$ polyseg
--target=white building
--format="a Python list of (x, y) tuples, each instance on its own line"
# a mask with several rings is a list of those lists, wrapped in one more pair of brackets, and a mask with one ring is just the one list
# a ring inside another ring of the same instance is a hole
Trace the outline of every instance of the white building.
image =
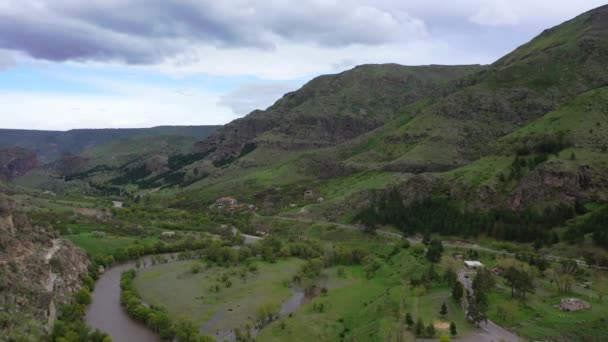
[(484, 266), (481, 262), (477, 261), (465, 260), (464, 263), (467, 268), (472, 269), (476, 269), (483, 268)]

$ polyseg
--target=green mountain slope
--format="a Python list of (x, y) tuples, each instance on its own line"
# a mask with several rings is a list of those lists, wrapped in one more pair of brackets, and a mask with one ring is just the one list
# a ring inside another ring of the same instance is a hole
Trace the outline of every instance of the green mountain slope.
[[(176, 190), (155, 193), (164, 198), (173, 198), (173, 205), (199, 208), (219, 196), (230, 195), (259, 205), (272, 211), (301, 211), (336, 219), (347, 219), (371, 202), (370, 193), (396, 188), (405, 204), (435, 195), (466, 201), (472, 207), (502, 207), (517, 211), (558, 202), (604, 201), (608, 192), (605, 160), (608, 71), (608, 6), (603, 6), (546, 31), (489, 66), (434, 66), (364, 65), (339, 74), (318, 77), (294, 92), (285, 95), (266, 111), (257, 111), (224, 126), (197, 143), (193, 154), (177, 148), (164, 155), (174, 154), (173, 162), (160, 163), (161, 167), (151, 172), (146, 158), (138, 159), (133, 165), (114, 163), (114, 157), (126, 162), (133, 153), (120, 151), (119, 144), (102, 153), (110, 158), (97, 158), (98, 164), (113, 167), (111, 176), (96, 179), (101, 185), (118, 188), (132, 186), (139, 189), (176, 186)], [(323, 204), (303, 199), (303, 191), (311, 188), (318, 197), (324, 197)], [(151, 146), (142, 156), (154, 156), (156, 147)], [(86, 182), (95, 176), (93, 172), (80, 178)]]

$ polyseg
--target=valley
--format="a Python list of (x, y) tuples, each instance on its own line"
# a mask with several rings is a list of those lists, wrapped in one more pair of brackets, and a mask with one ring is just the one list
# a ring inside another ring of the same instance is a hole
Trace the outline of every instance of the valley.
[(364, 64), (339, 73), (316, 77), (263, 110), (254, 111), (223, 126), (162, 126), (144, 129), (83, 129), (64, 131), (0, 130), (0, 341), (106, 342), (175, 341), (179, 342), (250, 341), (464, 341), (604, 341), (608, 335), (608, 99), (608, 8), (606, 4), (547, 30), (490, 65), (406, 66), (395, 64)]

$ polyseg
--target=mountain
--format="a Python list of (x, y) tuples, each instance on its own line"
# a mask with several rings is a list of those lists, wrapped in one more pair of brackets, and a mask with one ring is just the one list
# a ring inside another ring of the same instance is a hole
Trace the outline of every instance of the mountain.
[(159, 126), (159, 127), (136, 129), (78, 129), (66, 131), (48, 131), (26, 130), (0, 129), (0, 147), (20, 147), (35, 151), (39, 160), (43, 163), (49, 163), (58, 159), (64, 154), (78, 154), (88, 149), (116, 140), (139, 136), (175, 136), (190, 137), (198, 139), (203, 139), (217, 129), (219, 126)]
[(9, 180), (24, 175), (31, 170), (35, 168), (40, 164), (36, 157), (35, 153), (29, 150), (17, 147), (13, 147), (11, 148), (0, 148), (0, 179)]
[[(340, 190), (340, 202), (348, 199), (346, 195), (364, 189), (397, 186), (406, 201), (437, 192), (472, 201), (475, 206), (506, 206), (516, 210), (555, 198), (571, 203), (576, 200), (605, 200), (607, 187), (605, 146), (608, 142), (605, 92), (608, 85), (608, 6), (603, 6), (548, 30), (491, 65), (454, 67), (441, 66), (411, 67), (392, 65), (365, 65), (337, 75), (322, 76), (310, 82), (297, 91), (286, 95), (266, 111), (257, 111), (227, 125), (197, 144), (199, 150), (208, 154), (208, 162), (199, 163), (211, 176), (192, 186), (192, 200), (231, 192), (262, 193), (274, 184), (307, 187), (316, 186), (336, 192), (337, 178), (350, 188)], [(516, 174), (512, 169), (515, 158), (525, 160), (525, 170)], [(352, 188), (352, 178), (362, 179)]]
[[(608, 6), (603, 6), (543, 32), (537, 37), (489, 66), (437, 66), (364, 65), (338, 74), (317, 77), (296, 91), (286, 94), (268, 109), (255, 111), (218, 129), (197, 142), (193, 150), (171, 149), (172, 144), (119, 154), (121, 144), (115, 140), (96, 162), (86, 164), (83, 171), (69, 179), (118, 193), (130, 184), (141, 190), (175, 187), (179, 189), (172, 204), (176, 206), (198, 208), (221, 196), (235, 196), (269, 210), (288, 211), (292, 204), (309, 214), (347, 220), (371, 202), (374, 194), (396, 189), (405, 205), (430, 197), (446, 197), (474, 208), (507, 208), (517, 213), (532, 207), (542, 208), (558, 203), (599, 202), (608, 201), (608, 130)], [(322, 203), (312, 203), (302, 197), (306, 189), (325, 199)], [(95, 156), (81, 153), (79, 157), (91, 159)]]
[(336, 75), (327, 75), (318, 77), (309, 82), (297, 91), (286, 94), (272, 106), (264, 111), (257, 110), (243, 118), (234, 121), (221, 128), (197, 145), (198, 149), (204, 153), (211, 152), (210, 158), (219, 159), (238, 156), (246, 146), (275, 147), (291, 150), (297, 150), (333, 146), (375, 129), (402, 114), (403, 107), (429, 97), (445, 94), (458, 85), (453, 81), (483, 68), (479, 66), (429, 66), (411, 67), (392, 64), (384, 65), (364, 65)]

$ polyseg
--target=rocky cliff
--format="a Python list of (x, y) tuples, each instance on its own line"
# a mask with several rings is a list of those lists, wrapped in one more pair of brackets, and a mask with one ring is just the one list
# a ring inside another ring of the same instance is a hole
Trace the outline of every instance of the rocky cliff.
[(10, 148), (0, 148), (0, 179), (10, 180), (25, 174), (39, 165), (39, 162), (34, 152), (26, 149), (15, 147)]
[(0, 335), (22, 339), (29, 337), (33, 340), (38, 340), (53, 323), (57, 307), (70, 301), (73, 295), (81, 286), (81, 277), (87, 273), (89, 262), (85, 254), (67, 241), (56, 238), (55, 234), (44, 228), (32, 226), (25, 215), (15, 212), (13, 203), (5, 197), (0, 195)]

